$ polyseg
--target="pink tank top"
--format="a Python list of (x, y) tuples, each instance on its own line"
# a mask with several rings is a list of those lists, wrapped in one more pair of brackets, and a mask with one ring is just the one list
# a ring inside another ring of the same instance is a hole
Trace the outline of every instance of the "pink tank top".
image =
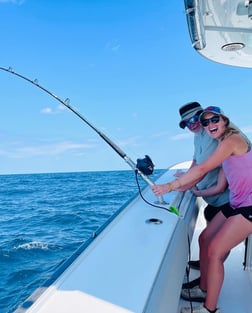
[(233, 208), (237, 208), (245, 206), (252, 206), (252, 148), (246, 153), (241, 155), (237, 155), (231, 156), (223, 162), (223, 167), (227, 180), (229, 184), (230, 194), (230, 203)]

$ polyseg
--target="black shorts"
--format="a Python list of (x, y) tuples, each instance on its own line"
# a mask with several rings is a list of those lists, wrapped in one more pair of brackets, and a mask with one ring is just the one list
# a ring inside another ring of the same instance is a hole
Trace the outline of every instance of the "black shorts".
[[(210, 205), (210, 204), (207, 205), (204, 211), (204, 216), (207, 222), (210, 222), (213, 218), (219, 211), (223, 211), (232, 209), (233, 210), (230, 206), (229, 202), (223, 205), (218, 207)], [(225, 213), (223, 213), (226, 217)]]
[(228, 217), (240, 214), (248, 220), (252, 222), (252, 206), (248, 206), (248, 207), (233, 208), (231, 207), (223, 209), (222, 212), (227, 219)]
[(221, 210), (224, 216), (227, 218), (233, 215), (234, 213), (234, 209), (229, 205), (224, 207), (221, 209)]

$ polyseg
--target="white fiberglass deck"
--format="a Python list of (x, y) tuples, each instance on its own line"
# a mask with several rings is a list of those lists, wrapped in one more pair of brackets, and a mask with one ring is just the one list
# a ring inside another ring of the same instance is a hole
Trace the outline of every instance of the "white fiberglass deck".
[[(234, 248), (231, 252), (228, 258), (225, 263), (225, 276), (223, 285), (220, 296), (218, 305), (221, 313), (252, 313), (252, 286), (251, 275), (248, 271), (244, 271), (243, 266), (245, 249), (245, 245), (246, 244), (242, 243)], [(201, 208), (199, 214), (192, 243), (192, 260), (197, 260), (199, 255), (198, 250), (198, 244), (197, 239), (200, 232), (205, 225), (204, 220), (203, 213), (203, 208)], [(199, 271), (191, 269), (190, 274), (190, 280), (199, 277)], [(179, 308), (177, 313), (179, 313), (182, 306), (190, 306), (190, 303), (181, 299)], [(192, 302), (194, 307), (200, 304), (196, 302)], [(187, 279), (185, 276), (185, 282)]]

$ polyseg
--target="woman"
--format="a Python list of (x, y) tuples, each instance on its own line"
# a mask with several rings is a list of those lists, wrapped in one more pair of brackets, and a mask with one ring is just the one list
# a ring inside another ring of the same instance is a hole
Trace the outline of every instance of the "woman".
[[(183, 187), (180, 191), (191, 189), (194, 194), (203, 198), (207, 205), (204, 209), (204, 216), (208, 224), (219, 211), (221, 210), (222, 206), (229, 206), (229, 191), (226, 179), (221, 166), (218, 166), (206, 174), (203, 179)], [(193, 158), (191, 166), (192, 167), (205, 161), (214, 152), (218, 145), (218, 140), (215, 139), (209, 136), (200, 123), (199, 117), (203, 110), (203, 107), (198, 102), (194, 101), (185, 104), (179, 108), (180, 120), (179, 125), (181, 129), (186, 129), (192, 133), (194, 137), (194, 145)], [(188, 290), (188, 289), (199, 285), (200, 281), (200, 276), (192, 281), (184, 283), (182, 287), (181, 297), (186, 300), (193, 301), (197, 300), (202, 302), (202, 297), (199, 293), (194, 294), (195, 290)], [(199, 260), (190, 260), (188, 263), (189, 267), (199, 270), (200, 268), (200, 264)], [(174, 175), (179, 178), (184, 173), (178, 172)]]
[(180, 178), (166, 184), (159, 185), (155, 185), (151, 188), (156, 196), (160, 196), (168, 192), (179, 189), (185, 185), (202, 177), (209, 171), (221, 164), (222, 164), (230, 189), (230, 209), (224, 209), (217, 214), (200, 236), (200, 264), (201, 274), (200, 289), (202, 293), (206, 292), (204, 306), (196, 307), (191, 311), (191, 308), (182, 308), (181, 313), (191, 312), (195, 313), (221, 312), (217, 308), (217, 303), (224, 277), (224, 268), (223, 264), (230, 250), (248, 237), (252, 232), (252, 151), (250, 145), (240, 133), (229, 125), (229, 120), (224, 114), (222, 110), (218, 107), (211, 106), (203, 110), (200, 116), (200, 120), (202, 125), (211, 137), (218, 139), (219, 143), (217, 148), (213, 154), (205, 161), (200, 164), (193, 167)]
[[(180, 107), (179, 112), (181, 119), (178, 125), (183, 129), (187, 128), (187, 129), (194, 134), (194, 148), (193, 159), (191, 167), (201, 163), (208, 159), (210, 155), (214, 152), (218, 145), (218, 140), (215, 139), (209, 136), (200, 123), (199, 117), (203, 110), (202, 106), (197, 102), (190, 102)], [(222, 168), (218, 166), (206, 174), (203, 179), (197, 182), (197, 190), (195, 186), (192, 190), (196, 196), (201, 196), (207, 204), (206, 208), (204, 210), (204, 215), (208, 223), (219, 211), (223, 205), (229, 205), (229, 191), (225, 177), (221, 172)], [(182, 191), (192, 188), (195, 184), (195, 183), (183, 187)], [(175, 176), (179, 178), (184, 173), (176, 173)]]

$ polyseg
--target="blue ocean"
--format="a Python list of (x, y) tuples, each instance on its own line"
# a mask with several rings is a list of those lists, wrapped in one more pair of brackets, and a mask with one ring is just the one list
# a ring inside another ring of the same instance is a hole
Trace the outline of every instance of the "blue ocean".
[[(129, 171), (112, 171), (90, 172), (62, 173), (1, 175), (0, 180), (1, 191), (0, 196), (1, 213), (0, 220), (0, 313), (12, 313), (33, 291), (44, 283), (69, 256), (81, 245), (118, 210), (139, 192), (134, 171)], [(144, 180), (138, 175), (141, 190), (147, 185)], [(163, 170), (156, 170), (154, 175), (149, 176), (153, 179), (161, 174)]]

